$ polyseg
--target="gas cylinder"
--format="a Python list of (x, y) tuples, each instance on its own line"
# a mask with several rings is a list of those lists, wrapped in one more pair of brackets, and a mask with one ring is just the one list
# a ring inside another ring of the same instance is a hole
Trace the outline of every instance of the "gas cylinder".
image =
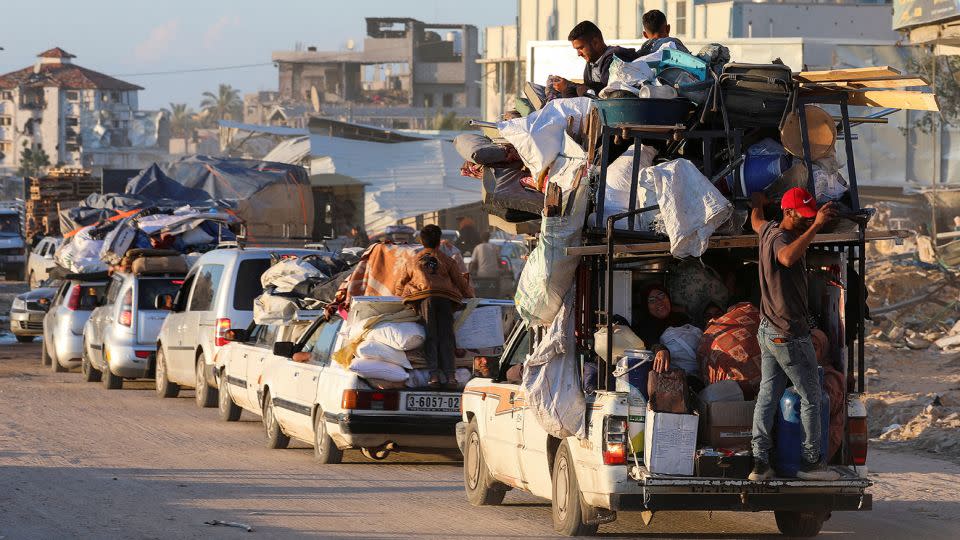
[[(801, 464), (802, 456), (802, 446), (805, 435), (801, 420), (801, 400), (799, 395), (793, 387), (788, 387), (780, 400), (774, 428), (775, 448), (773, 465), (778, 477), (796, 477)], [(818, 367), (821, 397), (821, 456), (826, 456), (828, 449), (830, 409), (830, 398), (823, 388), (823, 369)]]

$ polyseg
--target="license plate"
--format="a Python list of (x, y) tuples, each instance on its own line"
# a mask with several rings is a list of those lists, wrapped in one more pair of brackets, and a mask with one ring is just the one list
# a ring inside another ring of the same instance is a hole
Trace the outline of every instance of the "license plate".
[(435, 412), (459, 412), (461, 396), (457, 395), (419, 394), (406, 394), (406, 411)]

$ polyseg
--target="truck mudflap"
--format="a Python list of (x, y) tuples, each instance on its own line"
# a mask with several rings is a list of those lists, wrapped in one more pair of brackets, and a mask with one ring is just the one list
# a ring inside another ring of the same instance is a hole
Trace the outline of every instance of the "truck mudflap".
[(672, 476), (649, 473), (645, 467), (633, 466), (629, 475), (640, 484), (643, 493), (611, 495), (610, 510), (643, 510), (654, 511), (677, 510), (756, 511), (782, 510), (791, 511), (863, 511), (872, 509), (872, 496), (864, 490), (873, 484), (848, 469), (839, 467), (842, 477), (835, 481), (811, 481), (792, 478), (773, 479), (759, 482), (742, 479)]

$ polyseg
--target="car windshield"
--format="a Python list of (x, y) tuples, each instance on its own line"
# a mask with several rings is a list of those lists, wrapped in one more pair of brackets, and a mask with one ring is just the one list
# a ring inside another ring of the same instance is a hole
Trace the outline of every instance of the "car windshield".
[(0, 236), (20, 236), (20, 220), (18, 215), (0, 215)]
[(141, 278), (138, 284), (138, 309), (155, 309), (155, 299), (160, 295), (166, 295), (175, 296), (183, 282), (183, 278), (170, 279), (172, 278), (151, 278), (145, 279)]

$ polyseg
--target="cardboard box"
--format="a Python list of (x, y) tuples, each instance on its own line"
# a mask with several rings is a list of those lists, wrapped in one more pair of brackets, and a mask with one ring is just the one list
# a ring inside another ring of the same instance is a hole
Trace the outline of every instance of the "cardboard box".
[(648, 470), (652, 473), (675, 475), (693, 475), (699, 419), (698, 415), (676, 414), (655, 412), (648, 409), (646, 413), (644, 440), (644, 461)]
[(715, 448), (737, 449), (742, 448), (750, 448), (752, 436), (752, 423), (756, 401), (718, 401), (705, 404), (701, 412), (701, 424), (700, 429), (702, 442), (706, 445)]
[[(501, 306), (485, 306), (474, 309), (456, 331), (456, 344), (458, 348), (469, 349), (475, 349), (502, 346), (504, 342), (503, 317)], [(458, 318), (463, 314), (458, 313), (454, 316)]]

